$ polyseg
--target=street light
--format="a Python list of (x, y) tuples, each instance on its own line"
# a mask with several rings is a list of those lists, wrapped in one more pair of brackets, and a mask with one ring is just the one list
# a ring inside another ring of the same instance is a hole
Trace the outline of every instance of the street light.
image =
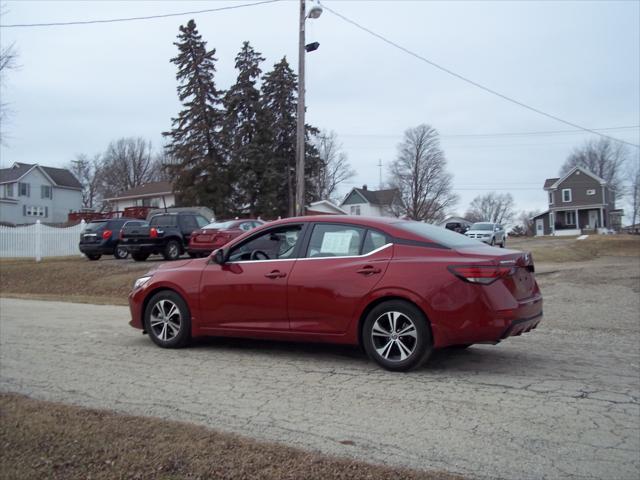
[(300, 0), (299, 43), (298, 76), (298, 97), (296, 138), (297, 142), (296, 149), (296, 197), (294, 214), (299, 216), (304, 215), (305, 205), (305, 177), (304, 173), (305, 167), (305, 52), (311, 52), (317, 50), (319, 46), (319, 42), (314, 42), (309, 44), (305, 44), (305, 26), (307, 18), (316, 19), (320, 17), (323, 11), (319, 3), (314, 0), (307, 16), (305, 10), (305, 0)]

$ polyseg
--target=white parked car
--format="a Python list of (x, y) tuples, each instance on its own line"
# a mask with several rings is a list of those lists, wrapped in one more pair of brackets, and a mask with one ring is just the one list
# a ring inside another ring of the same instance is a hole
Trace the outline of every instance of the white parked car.
[(497, 245), (504, 249), (506, 242), (506, 233), (502, 225), (496, 223), (484, 222), (479, 222), (473, 224), (465, 234), (467, 237), (479, 240), (492, 246)]

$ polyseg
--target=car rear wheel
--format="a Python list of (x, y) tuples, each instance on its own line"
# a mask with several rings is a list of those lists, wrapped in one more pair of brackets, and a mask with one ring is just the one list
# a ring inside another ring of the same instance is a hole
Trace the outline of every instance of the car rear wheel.
[(166, 245), (163, 252), (163, 256), (165, 260), (175, 260), (179, 258), (180, 254), (180, 247), (177, 241), (171, 239)]
[(149, 253), (135, 252), (131, 254), (131, 255), (134, 261), (147, 261), (145, 260), (149, 257)]
[(500, 248), (505, 248), (506, 244), (506, 238), (503, 238), (503, 240), (500, 245)]
[(382, 303), (373, 308), (366, 318), (363, 327), (362, 337), (365, 350), (372, 359), (385, 369), (393, 371), (406, 371), (417, 367), (426, 361), (432, 350), (432, 340), (426, 317), (418, 308), (407, 302), (394, 300)]
[(157, 293), (151, 298), (146, 307), (144, 321), (145, 328), (154, 343), (163, 348), (179, 348), (187, 345), (191, 338), (191, 332), (190, 313), (187, 305), (181, 296), (172, 291), (165, 290)]
[(495, 237), (492, 237), (491, 240), (490, 245), (493, 246), (495, 245)]
[(96, 261), (100, 259), (101, 258), (101, 254), (86, 254), (86, 256), (89, 260), (94, 261)]
[(114, 251), (114, 257), (117, 259), (126, 259), (129, 254), (129, 252), (123, 247), (119, 245), (116, 245), (116, 247)]

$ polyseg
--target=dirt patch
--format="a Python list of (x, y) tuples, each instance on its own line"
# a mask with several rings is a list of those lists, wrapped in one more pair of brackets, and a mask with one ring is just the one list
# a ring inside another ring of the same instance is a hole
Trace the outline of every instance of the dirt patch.
[[(461, 480), (461, 477), (439, 472), (424, 472), (390, 468), (330, 457), (274, 444), (254, 441), (230, 434), (226, 434), (184, 423), (120, 415), (105, 411), (88, 409), (35, 400), (18, 395), (2, 394), (0, 398), (0, 470), (4, 479), (108, 479), (119, 478), (142, 479), (199, 479), (203, 478), (230, 479), (372, 479)], [(349, 441), (343, 443), (348, 450)]]
[(137, 263), (132, 261), (102, 260), (94, 262), (78, 257), (48, 259), (38, 262), (32, 260), (10, 259), (0, 261), (0, 290), (3, 296), (49, 300), (59, 300), (83, 303), (112, 304), (127, 305), (127, 296), (135, 280), (153, 267), (154, 263)]

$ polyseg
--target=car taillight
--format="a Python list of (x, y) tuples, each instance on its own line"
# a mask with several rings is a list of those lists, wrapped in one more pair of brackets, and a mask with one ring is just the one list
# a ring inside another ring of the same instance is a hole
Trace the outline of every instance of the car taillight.
[(150, 237), (153, 238), (157, 238), (158, 236), (158, 232), (156, 228), (152, 227), (150, 230)]
[(481, 266), (451, 266), (447, 268), (455, 275), (465, 281), (472, 283), (487, 285), (492, 283), (500, 278), (504, 278), (514, 273), (514, 268), (510, 267), (483, 265)]
[(104, 230), (102, 234), (102, 238), (106, 240), (110, 238), (112, 235), (112, 231), (110, 230)]

